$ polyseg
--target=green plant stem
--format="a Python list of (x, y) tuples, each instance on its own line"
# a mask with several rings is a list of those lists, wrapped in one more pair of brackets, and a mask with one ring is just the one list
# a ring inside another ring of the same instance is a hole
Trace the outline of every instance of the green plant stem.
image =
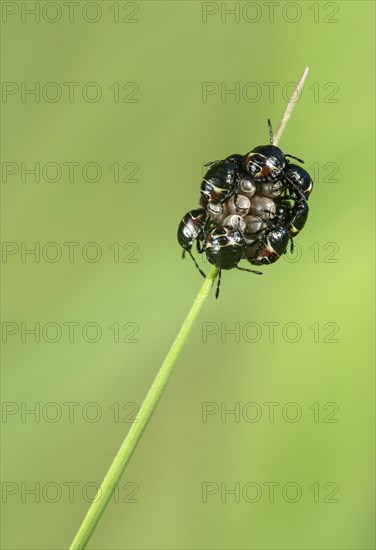
[[(92, 535), (98, 522), (131, 458), (136, 447), (162, 395), (164, 391), (194, 324), (201, 310), (209, 295), (211, 289), (218, 274), (218, 268), (212, 268), (205, 280), (183, 324), (146, 396), (135, 421), (125, 438), (98, 491), (71, 545), (70, 550), (84, 549)], [(308, 66), (303, 73), (286, 108), (274, 138), (274, 144), (278, 145), (301, 90), (308, 72)]]
[(194, 324), (202, 308), (208, 297), (214, 282), (218, 274), (217, 268), (212, 268), (205, 280), (178, 334), (152, 384), (139, 411), (136, 419), (124, 440), (99, 489), (97, 494), (86, 515), (69, 549), (81, 549), (85, 548), (123, 473), (130, 460), (137, 445), (164, 391)]

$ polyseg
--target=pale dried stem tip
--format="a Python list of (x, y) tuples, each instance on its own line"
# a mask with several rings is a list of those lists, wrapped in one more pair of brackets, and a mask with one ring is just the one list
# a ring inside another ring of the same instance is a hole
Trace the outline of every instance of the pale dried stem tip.
[(296, 104), (299, 99), (303, 85), (307, 76), (309, 71), (309, 67), (306, 67), (299, 81), (298, 82), (293, 94), (291, 97), (284, 114), (281, 120), (273, 139), (273, 144), (277, 146), (281, 138), (289, 119)]

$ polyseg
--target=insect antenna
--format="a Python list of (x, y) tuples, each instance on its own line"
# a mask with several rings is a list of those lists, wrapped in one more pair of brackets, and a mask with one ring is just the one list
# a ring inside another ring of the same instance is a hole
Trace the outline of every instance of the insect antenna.
[(289, 154), (285, 154), (285, 157), (293, 158), (294, 159), (303, 164), (304, 164), (304, 161), (301, 159), (295, 156), (293, 156)]
[(269, 130), (269, 133), (270, 145), (273, 145), (273, 133), (271, 121), (268, 117), (267, 122)]

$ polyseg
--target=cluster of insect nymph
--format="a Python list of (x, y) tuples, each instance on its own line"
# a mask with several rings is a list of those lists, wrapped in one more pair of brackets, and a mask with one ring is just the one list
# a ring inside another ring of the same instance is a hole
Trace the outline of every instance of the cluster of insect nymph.
[(304, 163), (301, 159), (284, 153), (277, 146), (273, 145), (273, 135), (271, 123), (268, 118), (269, 135), (270, 141), (269, 145), (257, 146), (245, 155), (233, 154), (222, 160), (206, 163), (208, 169), (201, 184), (200, 208), (189, 211), (180, 222), (177, 235), (178, 241), (183, 250), (183, 258), (187, 252), (192, 258), (199, 272), (205, 277), (192, 254), (192, 248), (195, 242), (199, 254), (205, 253), (208, 261), (219, 269), (216, 293), (216, 299), (219, 294), (222, 270), (236, 269), (262, 275), (260, 271), (239, 267), (240, 260), (245, 259), (254, 265), (266, 265), (276, 262), (287, 250), (290, 242), (290, 253), (294, 253), (293, 240), (305, 225), (308, 215), (308, 206), (307, 201), (314, 185), (309, 174), (301, 166), (292, 163), (289, 159)]

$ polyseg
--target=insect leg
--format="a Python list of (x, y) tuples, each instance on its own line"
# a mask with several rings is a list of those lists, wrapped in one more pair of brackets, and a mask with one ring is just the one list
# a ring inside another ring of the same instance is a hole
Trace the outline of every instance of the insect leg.
[(194, 257), (191, 251), (189, 250), (187, 250), (187, 251), (191, 257), (196, 267), (200, 273), (205, 279), (206, 277), (205, 273), (201, 270)]
[(218, 299), (219, 294), (220, 290), (221, 278), (221, 274), (222, 270), (220, 268), (217, 282), (217, 286), (215, 296), (216, 299)]
[(236, 269), (243, 271), (249, 272), (252, 273), (259, 275), (261, 275), (264, 273), (255, 270), (244, 268), (237, 266), (236, 265)]

